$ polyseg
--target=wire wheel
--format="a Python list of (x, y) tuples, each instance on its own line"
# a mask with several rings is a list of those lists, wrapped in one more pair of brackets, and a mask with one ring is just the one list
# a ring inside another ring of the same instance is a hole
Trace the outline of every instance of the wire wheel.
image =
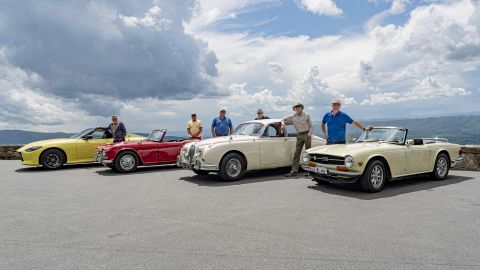
[(448, 171), (448, 164), (446, 158), (443, 156), (442, 156), (437, 160), (437, 164), (436, 171), (438, 176), (441, 177), (445, 177)]
[(136, 161), (134, 156), (128, 154), (123, 156), (120, 159), (120, 165), (123, 170), (128, 171), (132, 170), (135, 167)]
[(241, 161), (240, 160), (236, 158), (233, 158), (229, 160), (226, 165), (226, 169), (228, 176), (233, 178), (237, 177), (240, 173), (242, 169)]

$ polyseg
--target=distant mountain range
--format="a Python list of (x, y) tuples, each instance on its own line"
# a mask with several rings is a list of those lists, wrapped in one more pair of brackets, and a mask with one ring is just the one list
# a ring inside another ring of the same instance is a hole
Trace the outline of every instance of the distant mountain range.
[[(465, 145), (468, 144), (480, 144), (480, 115), (468, 115), (464, 116), (452, 116), (434, 117), (410, 119), (390, 119), (368, 120), (359, 120), (363, 125), (382, 126), (391, 126), (407, 128), (409, 130), (408, 137), (411, 138), (432, 138), (436, 137), (449, 139), (449, 142)], [(349, 137), (357, 137), (362, 132), (349, 124), (347, 131)], [(320, 129), (320, 123), (315, 124), (316, 133), (321, 134)]]
[[(359, 120), (363, 125), (384, 126), (393, 126), (409, 128), (409, 138), (432, 137), (447, 138), (449, 142), (461, 144), (480, 144), (480, 115), (468, 115), (464, 116), (448, 116), (423, 118), (395, 119), (363, 120)], [(54, 133), (47, 133), (19, 130), (0, 130), (0, 144), (24, 144), (35, 141), (56, 138), (68, 138), (74, 134), (69, 133), (56, 132)], [(349, 137), (357, 137), (361, 131), (349, 125), (347, 131)], [(315, 122), (315, 134), (321, 134), (320, 127), (320, 122)], [(173, 140), (183, 138), (179, 136), (166, 136), (165, 140)], [(148, 134), (142, 133), (135, 133), (146, 136)]]

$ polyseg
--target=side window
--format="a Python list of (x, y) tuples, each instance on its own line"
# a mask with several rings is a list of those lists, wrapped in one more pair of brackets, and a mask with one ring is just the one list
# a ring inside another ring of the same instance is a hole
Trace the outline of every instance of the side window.
[(101, 129), (98, 129), (94, 131), (90, 134), (92, 137), (92, 139), (101, 139), (106, 138), (106, 134), (105, 130)]
[(268, 126), (265, 130), (264, 134), (262, 135), (265, 137), (276, 137), (277, 135), (277, 130), (272, 126)]
[(292, 125), (286, 125), (286, 130), (289, 138), (290, 137), (296, 137), (297, 132), (296, 131), (295, 127)]

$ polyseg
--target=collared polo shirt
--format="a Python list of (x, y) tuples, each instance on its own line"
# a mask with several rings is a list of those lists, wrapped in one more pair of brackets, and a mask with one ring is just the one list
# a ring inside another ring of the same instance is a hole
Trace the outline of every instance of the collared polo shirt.
[(327, 124), (328, 142), (337, 142), (346, 141), (346, 124), (352, 124), (353, 120), (345, 113), (338, 111), (334, 116), (332, 112), (327, 113), (323, 118), (322, 124)]

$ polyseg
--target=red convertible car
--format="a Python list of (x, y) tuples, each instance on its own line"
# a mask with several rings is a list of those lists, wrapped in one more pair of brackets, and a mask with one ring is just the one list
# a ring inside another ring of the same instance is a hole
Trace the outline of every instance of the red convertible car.
[(138, 166), (160, 165), (171, 164), (175, 164), (177, 156), (180, 154), (181, 147), (189, 141), (185, 140), (180, 140), (164, 141), (167, 130), (164, 129), (160, 130), (153, 130), (145, 140), (138, 142), (131, 142), (127, 141), (118, 143), (110, 143), (97, 147), (96, 161), (101, 164), (122, 173), (131, 172), (135, 171)]

